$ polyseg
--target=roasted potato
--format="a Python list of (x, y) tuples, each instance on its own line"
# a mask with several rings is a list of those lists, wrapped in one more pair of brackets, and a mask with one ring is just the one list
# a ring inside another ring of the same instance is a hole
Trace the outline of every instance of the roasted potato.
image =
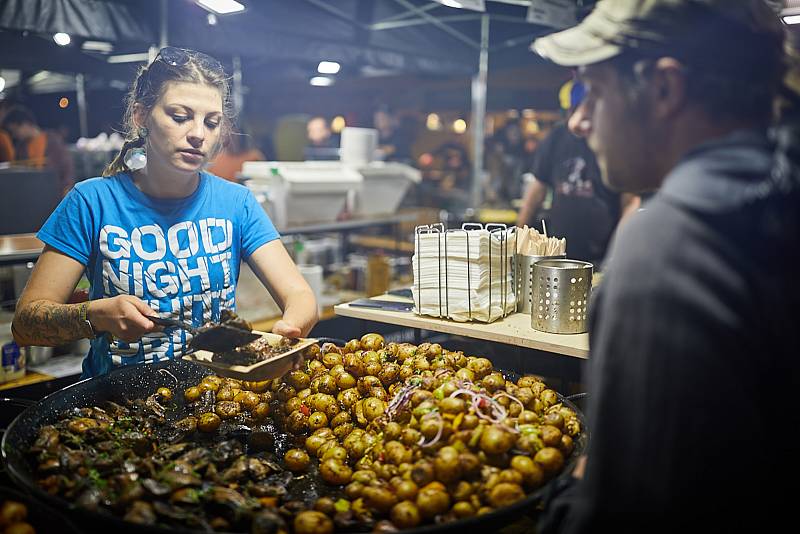
[(295, 516), (293, 523), (295, 534), (331, 534), (334, 530), (334, 523), (329, 517), (319, 511), (302, 511)]
[(310, 458), (307, 452), (302, 449), (289, 449), (284, 456), (284, 463), (289, 470), (295, 472), (301, 472), (307, 470), (310, 463)]
[(200, 415), (198, 419), (197, 428), (202, 432), (210, 433), (216, 431), (219, 427), (222, 421), (222, 419), (215, 413), (207, 412)]

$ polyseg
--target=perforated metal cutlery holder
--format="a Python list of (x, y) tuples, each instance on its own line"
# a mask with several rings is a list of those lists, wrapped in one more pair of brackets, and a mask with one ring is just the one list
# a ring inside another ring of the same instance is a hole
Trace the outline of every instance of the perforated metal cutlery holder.
[(517, 311), (526, 314), (531, 312), (531, 284), (532, 268), (533, 264), (541, 260), (566, 258), (566, 255), (558, 255), (550, 256), (517, 254), (517, 266), (516, 270), (517, 276)]
[(536, 262), (531, 266), (531, 325), (533, 329), (545, 332), (563, 334), (583, 333), (587, 331), (587, 307), (591, 292), (591, 283), (593, 271), (593, 265), (587, 262), (565, 259), (550, 259)]

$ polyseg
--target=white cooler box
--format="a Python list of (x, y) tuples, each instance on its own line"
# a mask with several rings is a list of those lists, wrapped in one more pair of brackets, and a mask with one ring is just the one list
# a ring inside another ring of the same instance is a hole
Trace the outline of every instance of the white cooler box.
[(418, 184), (421, 180), (421, 174), (419, 170), (405, 164), (390, 162), (374, 162), (357, 168), (363, 179), (363, 186), (358, 195), (355, 212), (361, 215), (370, 215), (391, 214), (395, 213), (405, 194), (412, 183)]
[(362, 185), (363, 179), (360, 173), (353, 169), (343, 166), (339, 161), (313, 161), (309, 162), (245, 162), (240, 176), (250, 179), (246, 183), (279, 229), (313, 223), (334, 222), (345, 206), (349, 195), (357, 194)]

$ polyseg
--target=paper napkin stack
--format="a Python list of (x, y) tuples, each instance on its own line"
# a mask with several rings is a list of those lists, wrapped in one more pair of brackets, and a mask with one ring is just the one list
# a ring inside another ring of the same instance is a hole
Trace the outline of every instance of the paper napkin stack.
[(514, 286), (513, 259), (516, 248), (515, 233), (511, 230), (501, 230), (490, 232), (484, 229), (472, 230), (452, 230), (440, 233), (418, 233), (415, 240), (415, 253), (412, 260), (414, 278), (413, 295), (417, 314), (448, 318), (461, 322), (472, 321), (492, 322), (515, 310), (516, 304)]

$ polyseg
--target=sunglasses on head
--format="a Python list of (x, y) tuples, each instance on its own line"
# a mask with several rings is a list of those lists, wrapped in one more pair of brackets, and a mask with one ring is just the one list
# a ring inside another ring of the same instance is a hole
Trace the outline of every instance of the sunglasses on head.
[(142, 98), (143, 95), (148, 93), (151, 87), (151, 74), (153, 67), (160, 63), (171, 67), (179, 68), (184, 66), (193, 60), (206, 70), (220, 75), (224, 75), (224, 70), (220, 62), (212, 57), (202, 53), (190, 50), (174, 47), (163, 47), (158, 53), (149, 67), (143, 74), (142, 78), (136, 88), (136, 99)]
[(212, 57), (202, 53), (190, 50), (169, 46), (161, 49), (158, 53), (153, 63), (160, 61), (172, 67), (180, 67), (186, 65), (190, 60), (194, 59), (202, 66), (210, 70), (221, 73), (224, 72), (221, 63)]

